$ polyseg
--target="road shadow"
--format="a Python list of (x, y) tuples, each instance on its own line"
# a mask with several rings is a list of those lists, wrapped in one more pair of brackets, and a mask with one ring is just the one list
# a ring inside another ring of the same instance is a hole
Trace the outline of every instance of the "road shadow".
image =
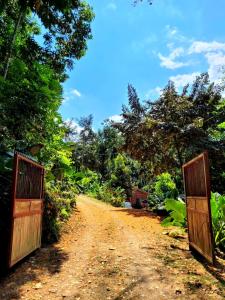
[(225, 263), (224, 259), (222, 262), (221, 259), (218, 257), (216, 257), (214, 265), (211, 265), (204, 262), (204, 268), (210, 273), (220, 282), (224, 285), (225, 285)]
[(150, 217), (150, 218), (159, 220), (159, 221), (163, 219), (163, 217), (157, 215), (157, 214), (147, 210), (141, 209), (133, 209), (135, 208), (129, 209), (124, 208), (120, 209), (112, 209), (113, 212), (122, 212), (128, 214), (126, 215), (130, 215), (138, 218), (141, 217)]
[(120, 300), (125, 299), (126, 296), (127, 298), (127, 294), (132, 291), (135, 287), (142, 283), (146, 281), (146, 277), (144, 276), (141, 277), (141, 278), (136, 281), (131, 283), (116, 296), (113, 300)]
[(206, 261), (201, 255), (194, 251), (192, 251), (192, 253), (197, 260), (203, 265), (206, 271), (207, 271), (216, 279), (221, 283), (224, 285), (225, 285), (225, 264), (224, 255), (221, 255), (217, 253), (214, 264), (211, 264)]
[(20, 290), (22, 286), (29, 282), (33, 282), (33, 288), (35, 288), (35, 284), (39, 283), (39, 277), (43, 274), (48, 274), (53, 275), (60, 272), (61, 269), (64, 262), (68, 260), (68, 254), (60, 249), (55, 245), (52, 245), (47, 247), (39, 249), (29, 256), (20, 262), (15, 266), (6, 274), (0, 278), (0, 299), (8, 300), (15, 299), (21, 299), (21, 295)]

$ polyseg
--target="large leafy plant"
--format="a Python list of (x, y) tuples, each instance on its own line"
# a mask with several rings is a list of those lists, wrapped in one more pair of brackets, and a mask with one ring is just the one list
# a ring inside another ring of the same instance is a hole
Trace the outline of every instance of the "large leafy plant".
[(211, 204), (212, 222), (214, 235), (215, 245), (224, 249), (225, 249), (225, 195), (221, 195), (217, 193), (212, 193), (211, 198)]
[(167, 199), (165, 202), (165, 209), (169, 212), (169, 216), (164, 219), (162, 223), (163, 226), (167, 226), (172, 225), (181, 227), (185, 227), (186, 225), (186, 207), (185, 202), (184, 202), (180, 199), (176, 200), (172, 199)]
[[(218, 193), (211, 193), (211, 208), (212, 222), (214, 237), (215, 246), (224, 250), (225, 248), (225, 195), (221, 195)], [(169, 216), (164, 219), (162, 223), (163, 226), (168, 226), (172, 225), (182, 227), (186, 227), (186, 207), (185, 203), (180, 199), (176, 200), (172, 199), (167, 199), (165, 202), (165, 209), (169, 212)]]

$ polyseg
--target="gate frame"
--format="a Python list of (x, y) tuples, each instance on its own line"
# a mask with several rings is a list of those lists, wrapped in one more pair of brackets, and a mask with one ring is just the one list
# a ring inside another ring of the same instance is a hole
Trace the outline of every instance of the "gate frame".
[[(40, 213), (41, 217), (41, 225), (40, 232), (42, 232), (43, 218), (43, 212), (44, 190), (44, 171), (45, 173), (44, 166), (43, 166), (30, 158), (29, 158), (23, 154), (17, 151), (14, 151), (13, 173), (12, 188), (11, 205), (10, 212), (11, 218), (10, 239), (8, 250), (8, 267), (10, 268), (12, 267), (27, 256), (28, 255), (32, 253), (33, 251), (25, 256), (20, 258), (18, 261), (13, 264), (11, 260), (12, 254), (14, 226), (15, 214), (14, 215), (15, 210), (16, 198), (17, 187), (18, 167), (19, 161), (20, 159), (29, 163), (41, 169), (42, 169), (42, 173), (40, 197), (39, 199), (30, 199), (28, 200), (38, 201), (42, 200), (41, 209), (40, 211), (36, 211), (34, 214)], [(21, 214), (20, 217), (26, 217), (27, 213), (23, 214)], [(17, 201), (23, 200), (21, 202), (29, 199), (17, 199)], [(41, 240), (39, 246), (34, 251), (42, 246), (41, 245)], [(30, 215), (32, 215), (32, 214), (27, 214)]]
[[(215, 262), (215, 251), (214, 238), (212, 225), (211, 204), (210, 202), (211, 198), (211, 188), (210, 179), (209, 164), (208, 151), (204, 151), (204, 152), (194, 158), (186, 163), (182, 166), (183, 179), (184, 183), (185, 201), (186, 205), (187, 221), (188, 236), (189, 244), (189, 249), (192, 250), (196, 251), (202, 256), (209, 262), (212, 264), (216, 263)], [(202, 158), (203, 160), (204, 174), (206, 194), (205, 198), (207, 199), (208, 216), (209, 218), (208, 222), (208, 226), (210, 237), (212, 248), (212, 256), (211, 260), (208, 256), (207, 257), (201, 249), (196, 249), (196, 248), (190, 240), (189, 227), (189, 220), (188, 205), (187, 198), (191, 196), (187, 196), (186, 190), (185, 169), (187, 167), (195, 162)]]

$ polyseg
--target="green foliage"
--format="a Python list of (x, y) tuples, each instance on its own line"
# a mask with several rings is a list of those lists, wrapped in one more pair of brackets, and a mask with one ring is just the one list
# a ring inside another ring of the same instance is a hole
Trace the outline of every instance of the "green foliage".
[[(20, 0), (6, 0), (0, 7), (0, 40), (4, 39), (4, 45), (0, 41), (1, 52), (0, 56), (1, 60), (4, 64), (4, 74), (6, 70), (6, 66), (16, 56), (18, 56), (18, 49), (15, 47), (18, 43), (20, 46), (20, 50), (19, 54), (26, 58), (27, 63), (32, 64), (32, 60), (39, 58), (44, 65), (48, 64), (55, 73), (60, 74), (64, 72), (66, 67), (72, 69), (74, 59), (80, 59), (85, 53), (87, 49), (87, 40), (91, 38), (91, 31), (90, 24), (94, 17), (92, 9), (86, 2), (81, 0), (73, 1), (38, 1), (30, 0), (26, 1)], [(33, 24), (33, 35), (25, 36), (27, 24)], [(43, 34), (34, 21), (34, 19), (38, 19), (44, 29)], [(39, 39), (43, 40), (43, 43), (38, 43), (38, 39), (33, 37), (39, 35)], [(22, 37), (24, 43), (21, 43), (21, 35)]]
[[(211, 205), (212, 223), (214, 236), (215, 246), (225, 250), (225, 196), (217, 193), (211, 193)], [(165, 207), (169, 214), (169, 216), (164, 219), (161, 224), (164, 226), (170, 226), (170, 225), (182, 227), (186, 227), (187, 222), (186, 217), (186, 207), (185, 203), (181, 200), (167, 199), (165, 202)]]
[(119, 207), (123, 206), (124, 202), (126, 198), (125, 191), (120, 187), (115, 188), (111, 188), (108, 183), (103, 183), (105, 184), (100, 185), (95, 189), (94, 193), (92, 192), (91, 191), (90, 195), (94, 196), (98, 199), (111, 204), (114, 206)]
[(112, 188), (116, 188), (120, 187), (121, 188), (125, 191), (128, 198), (131, 196), (132, 186), (132, 176), (131, 178), (132, 172), (130, 167), (130, 163), (129, 158), (122, 154), (119, 154), (111, 161), (110, 166), (110, 175), (109, 184)]
[[(132, 184), (138, 181), (138, 175), (140, 172), (140, 165), (138, 162), (131, 159), (126, 155), (119, 152), (123, 141), (122, 140), (120, 135), (116, 129), (112, 127), (109, 123), (105, 123), (103, 129), (98, 131), (98, 133), (94, 133), (92, 126), (93, 119), (91, 115), (85, 118), (81, 118), (79, 125), (83, 128), (77, 138), (75, 149), (73, 153), (73, 163), (77, 171), (78, 176), (82, 175), (80, 179), (76, 181), (81, 191), (91, 193), (92, 195), (102, 199), (108, 199), (115, 204), (114, 198), (118, 198), (120, 203), (115, 205), (121, 205), (121, 200), (120, 191), (123, 190), (128, 198), (131, 196)], [(111, 192), (115, 189), (115, 193)], [(104, 198), (103, 194), (107, 195)]]
[(152, 189), (149, 195), (149, 203), (151, 207), (159, 208), (163, 207), (164, 203), (166, 199), (176, 199), (178, 195), (178, 191), (176, 187), (176, 185), (172, 178), (172, 176), (168, 173), (161, 173), (163, 174), (157, 176), (156, 179), (155, 183), (153, 184)]
[(224, 251), (225, 249), (225, 195), (221, 195), (217, 193), (212, 193), (211, 196), (211, 205), (212, 221), (214, 236), (215, 242), (216, 247), (221, 247)]
[(44, 200), (43, 228), (43, 243), (50, 243), (54, 242), (58, 240), (60, 236), (60, 230), (62, 225), (69, 217), (72, 211), (76, 205), (76, 196), (78, 192), (74, 185), (67, 181), (68, 182), (49, 182), (46, 187), (46, 190)]
[(85, 193), (90, 191), (94, 191), (96, 185), (98, 185), (99, 181), (99, 176), (97, 173), (90, 170), (87, 170), (79, 172), (73, 174), (72, 178), (75, 185), (76, 185), (80, 192)]
[[(74, 142), (65, 140), (69, 128), (63, 122), (58, 110), (62, 102), (62, 82), (68, 77), (65, 73), (67, 68), (72, 69), (74, 59), (79, 59), (84, 55), (87, 48), (87, 41), (91, 36), (90, 24), (94, 16), (91, 7), (84, 1), (41, 1), (29, 0), (25, 1), (19, 0), (6, 0), (0, 2), (0, 139), (1, 151), (16, 150), (31, 155), (30, 148), (39, 143), (42, 147), (41, 153), (36, 153), (36, 159), (45, 165), (45, 193), (43, 227), (43, 240), (48, 243), (59, 239), (61, 223), (68, 219), (75, 204), (75, 197), (78, 192), (73, 177), (75, 172), (72, 159), (72, 153), (75, 148)], [(3, 161), (0, 157), (0, 183), (3, 177), (12, 177), (12, 168), (5, 157)], [(7, 194), (10, 189), (10, 182), (0, 187), (0, 198), (7, 186)], [(83, 180), (82, 185), (87, 187), (87, 181)]]
[(129, 107), (122, 107), (122, 118), (121, 122), (114, 122), (113, 126), (119, 130), (124, 140), (123, 150), (134, 159), (136, 159), (144, 163), (148, 163), (152, 177), (169, 170), (171, 174), (181, 174), (181, 170), (182, 164), (207, 149), (212, 160), (212, 185), (213, 189), (221, 192), (225, 191), (224, 177), (222, 173), (217, 170), (225, 170), (225, 154), (224, 150), (225, 138), (223, 126), (219, 126), (225, 119), (224, 101), (221, 94), (222, 87), (216, 85), (210, 82), (208, 74), (202, 74), (195, 79), (192, 86), (186, 85), (181, 93), (177, 91), (173, 82), (169, 81), (167, 85), (163, 90), (158, 100), (154, 101), (146, 101), (142, 104), (134, 88), (128, 86), (128, 93)]
[(166, 199), (165, 204), (165, 209), (169, 212), (169, 216), (164, 219), (161, 224), (164, 226), (168, 226), (172, 225), (174, 226), (185, 227), (186, 225), (186, 206), (184, 202), (182, 200)]
[(122, 187), (117, 187), (113, 188), (110, 183), (109, 181), (103, 182), (101, 180), (101, 176), (95, 172), (88, 170), (82, 172), (78, 172), (73, 175), (73, 181), (75, 185), (76, 185), (80, 192), (85, 193), (93, 197), (103, 201), (111, 204), (114, 206), (122, 206), (126, 198), (124, 189), (120, 188)]

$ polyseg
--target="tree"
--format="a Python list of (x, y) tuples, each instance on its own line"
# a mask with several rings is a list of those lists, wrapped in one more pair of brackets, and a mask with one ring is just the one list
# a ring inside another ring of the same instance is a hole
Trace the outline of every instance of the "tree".
[(125, 138), (125, 142), (122, 148), (130, 154), (129, 148), (131, 144), (132, 145), (132, 149), (137, 153), (139, 150), (139, 146), (142, 147), (140, 146), (142, 145), (138, 145), (139, 141), (133, 139), (133, 136), (135, 136), (139, 129), (139, 127), (143, 119), (144, 119), (145, 113), (146, 108), (140, 103), (140, 100), (135, 89), (132, 85), (128, 84), (128, 99), (129, 105), (128, 107), (123, 105), (122, 109), (122, 113), (121, 115), (124, 121), (120, 122), (112, 122), (113, 126), (119, 130)]
[[(138, 5), (137, 4), (142, 2), (145, 0), (134, 0), (134, 5)], [(151, 6), (153, 3), (153, 1), (151, 0), (147, 0), (147, 1)]]
[[(21, 150), (34, 143), (40, 143), (44, 144), (47, 140), (50, 142), (53, 134), (57, 127), (54, 120), (60, 117), (57, 111), (62, 101), (62, 90), (61, 83), (66, 77), (65, 72), (66, 62), (71, 61), (75, 58), (79, 58), (85, 53), (86, 45), (86, 41), (90, 36), (90, 22), (93, 17), (93, 14), (89, 6), (82, 1), (44, 1), (34, 1), (7, 0), (1, 1), (0, 8), (0, 75), (0, 109), (0, 143), (7, 148), (16, 148)], [(39, 45), (36, 38), (40, 33), (40, 27), (34, 17), (34, 14), (38, 15), (45, 29), (45, 33), (43, 37), (44, 45)]]
[[(0, 26), (10, 25), (10, 35), (4, 36), (5, 46), (1, 51), (3, 57), (4, 65), (2, 72), (4, 79), (7, 75), (10, 61), (14, 56), (14, 45), (18, 34), (23, 32), (27, 23), (31, 22), (31, 16), (37, 16), (44, 28), (43, 41), (43, 45), (39, 44), (35, 38), (31, 35), (27, 37), (23, 50), (32, 60), (32, 56), (38, 56), (44, 63), (48, 63), (56, 72), (61, 73), (67, 68), (72, 68), (73, 64), (73, 59), (79, 59), (84, 55), (87, 48), (87, 39), (91, 38), (91, 32), (90, 23), (93, 19), (94, 15), (89, 5), (84, 0), (69, 0), (65, 1), (49, 0), (44, 1), (36, 0), (4, 0), (0, 6)], [(35, 32), (35, 34), (40, 34), (40, 32)], [(0, 32), (4, 33), (4, 30)]]
[(93, 117), (94, 116), (90, 115), (89, 116), (80, 118), (78, 122), (79, 126), (82, 128), (78, 135), (76, 145), (73, 154), (74, 165), (78, 171), (82, 169), (89, 169), (94, 171), (97, 169), (97, 165), (98, 163), (96, 158), (97, 144), (97, 135), (94, 131), (92, 127), (93, 125)]
[[(221, 171), (220, 175), (216, 170), (225, 168), (224, 146), (225, 140), (222, 136), (223, 129), (218, 126), (225, 120), (225, 113), (223, 107), (223, 101), (221, 95), (221, 87), (209, 82), (208, 74), (203, 74), (197, 77), (191, 88), (187, 86), (183, 89), (182, 94), (177, 92), (173, 83), (169, 82), (159, 99), (154, 102), (148, 101), (146, 106), (141, 109), (137, 109), (138, 105), (133, 105), (137, 101), (130, 101), (130, 94), (129, 95), (129, 108), (123, 108), (123, 119), (121, 123), (112, 125), (120, 130), (125, 141), (124, 150), (133, 158), (143, 162), (148, 162), (152, 175), (156, 175), (168, 170), (173, 173), (181, 173), (181, 168), (183, 163), (206, 149), (208, 149), (213, 160), (212, 171), (213, 187), (217, 189), (222, 187), (223, 175)], [(134, 94), (131, 99), (139, 99)]]
[(103, 129), (98, 131), (97, 140), (97, 145), (96, 158), (98, 162), (97, 171), (100, 173), (103, 180), (108, 180), (110, 177), (110, 163), (118, 154), (122, 145), (123, 141), (118, 131), (107, 123), (105, 123)]

